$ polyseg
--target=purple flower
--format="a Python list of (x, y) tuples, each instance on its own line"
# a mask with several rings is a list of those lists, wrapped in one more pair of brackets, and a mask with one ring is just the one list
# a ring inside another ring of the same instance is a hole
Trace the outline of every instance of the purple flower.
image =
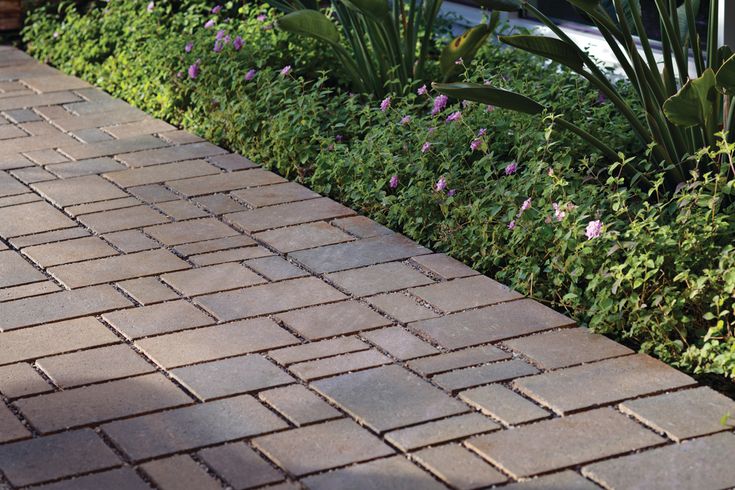
[(486, 112), (493, 112), (495, 108), (494, 107), (493, 105), (487, 105), (486, 108)]
[(214, 44), (213, 51), (217, 53), (221, 52), (223, 48), (224, 43), (220, 40), (216, 40)]
[(148, 4), (147, 8), (147, 10), (149, 13), (154, 11), (155, 5), (153, 1), (152, 1)]
[(280, 71), (280, 75), (282, 76), (286, 76), (291, 73), (292, 69), (291, 65), (285, 65)]
[(427, 152), (430, 148), (431, 147), (431, 143), (430, 142), (426, 142), (422, 145), (421, 150), (422, 154), (423, 153)]
[(237, 51), (238, 51), (243, 47), (244, 43), (244, 41), (242, 37), (238, 35), (234, 40), (233, 43), (233, 48)]
[(448, 101), (448, 97), (444, 94), (437, 96), (434, 100), (433, 108), (431, 114), (431, 115), (435, 115), (441, 112), (446, 106)]
[(204, 24), (204, 28), (208, 29), (214, 26), (215, 25), (215, 21), (214, 19), (210, 19)]
[(390, 179), (389, 183), (389, 187), (392, 189), (398, 188), (397, 187), (399, 183), (399, 179), (397, 175), (393, 175)]
[(400, 121), (400, 125), (404, 125), (409, 124), (411, 120), (411, 116), (409, 115), (405, 115), (407, 116), (402, 117)]
[(192, 51), (194, 44), (193, 46), (193, 42), (189, 41), (191, 42), (186, 43), (185, 47), (184, 49), (186, 53), (188, 53)]
[(531, 207), (532, 199), (529, 197), (523, 202), (521, 207), (520, 209), (520, 213), (522, 213), (527, 210)]
[(251, 69), (246, 73), (245, 78), (246, 81), (251, 81), (255, 76), (257, 72), (255, 69)]
[(341, 134), (337, 134), (335, 137), (335, 141), (337, 142), (341, 142), (345, 139), (344, 138)]
[(447, 182), (443, 175), (436, 183), (434, 187), (434, 191), (440, 192), (447, 188)]
[(563, 221), (566, 215), (566, 212), (561, 209), (559, 205), (555, 202), (551, 204), (554, 211), (554, 216), (557, 221)]
[(178, 78), (182, 78), (183, 76), (183, 71), (179, 71), (176, 73), (176, 77)]
[(474, 139), (470, 144), (470, 147), (472, 151), (475, 151), (480, 148), (482, 144), (482, 140), (478, 139)]
[(420, 87), (417, 91), (417, 94), (420, 95), (427, 95), (428, 93), (427, 87), (424, 83), (424, 85)]
[(219, 13), (222, 9), (223, 8), (221, 5), (217, 5), (211, 9), (211, 13), (214, 14), (215, 14)]
[(464, 62), (462, 57), (459, 57), (455, 62), (454, 61), (455, 65), (462, 65)]
[(198, 76), (200, 71), (199, 66), (200, 62), (199, 58), (197, 61), (188, 68), (188, 74), (191, 79), (196, 79)]
[(436, 131), (437, 128), (435, 127), (431, 127), (427, 129), (427, 131), (430, 135), (431, 134), (435, 131)]
[(462, 116), (461, 112), (457, 111), (448, 116), (446, 120), (447, 123), (452, 122), (454, 122), (460, 120)]
[(267, 16), (265, 14), (261, 14), (256, 17), (256, 18), (258, 21), (263, 22), (267, 19)]
[(386, 98), (382, 100), (380, 105), (380, 109), (382, 112), (386, 112), (390, 106), (391, 104), (391, 97), (386, 97)]
[(457, 192), (456, 189), (450, 189), (447, 193), (448, 196), (451, 197), (455, 195), (456, 195)]
[(515, 220), (511, 220), (509, 224), (508, 225), (508, 229), (513, 230), (515, 229), (516, 225), (516, 224)]
[(226, 31), (221, 29), (217, 31), (215, 38), (217, 40), (222, 40), (226, 35)]
[(589, 222), (586, 228), (585, 234), (589, 240), (600, 237), (602, 230), (602, 222), (599, 220), (595, 220)]
[(598, 98), (597, 96), (596, 102), (598, 105), (602, 105), (603, 104), (607, 101), (607, 96), (606, 98), (605, 94), (601, 91), (598, 92)]
[(517, 163), (515, 162), (510, 162), (505, 168), (505, 174), (507, 175), (511, 175), (517, 172)]
[(485, 135), (487, 133), (487, 129), (485, 128), (480, 128), (480, 129), (477, 134), (477, 137), (481, 137)]

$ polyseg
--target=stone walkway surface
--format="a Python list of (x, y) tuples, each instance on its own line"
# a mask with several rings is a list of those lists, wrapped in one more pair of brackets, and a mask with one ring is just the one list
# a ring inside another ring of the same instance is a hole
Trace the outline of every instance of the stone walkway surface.
[(151, 117), (81, 81), (40, 64), (14, 48), (0, 47), (0, 470), (0, 489), (42, 485), (46, 489), (297, 489), (471, 489), (496, 486), (512, 489), (672, 488), (713, 489), (735, 486), (735, 434), (720, 419), (735, 411), (735, 403), (667, 365), (574, 325), (573, 321), (441, 254), (436, 254), (337, 203), (263, 169), (252, 162)]

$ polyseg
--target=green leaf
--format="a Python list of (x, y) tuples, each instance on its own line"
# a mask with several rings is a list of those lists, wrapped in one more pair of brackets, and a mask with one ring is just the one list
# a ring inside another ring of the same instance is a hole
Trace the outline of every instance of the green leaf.
[(522, 2), (519, 0), (474, 0), (474, 4), (475, 3), (479, 5), (488, 9), (503, 11), (514, 11), (522, 9)]
[(578, 72), (582, 70), (584, 66), (584, 59), (573, 46), (564, 41), (552, 37), (528, 35), (513, 35), (511, 36), (500, 36), (499, 38), (502, 42), (515, 47), (552, 60), (560, 63)]
[(735, 55), (733, 55), (722, 64), (716, 75), (716, 82), (719, 89), (726, 94), (731, 96), (735, 95)]
[(345, 5), (370, 17), (377, 19), (383, 19), (389, 15), (390, 11), (390, 7), (387, 0), (342, 0)]
[(709, 67), (700, 78), (690, 80), (683, 86), (679, 92), (665, 101), (663, 108), (665, 115), (673, 124), (684, 127), (690, 127), (699, 125), (705, 128), (710, 126), (711, 118), (714, 117), (717, 94), (715, 72)]
[(279, 28), (285, 31), (305, 35), (333, 44), (339, 44), (340, 37), (337, 28), (330, 19), (320, 12), (313, 10), (299, 10), (288, 14), (278, 19), (276, 23)]
[(443, 50), (440, 57), (440, 67), (446, 81), (461, 70), (461, 66), (454, 63), (461, 58), (466, 62), (470, 62), (480, 48), (486, 43), (488, 38), (491, 33), (491, 29), (487, 24), (483, 24), (474, 27), (453, 39)]
[(595, 9), (600, 3), (600, 0), (568, 0), (569, 3), (577, 7), (582, 10), (587, 11)]
[[(686, 6), (686, 2), (684, 2), (676, 9), (677, 18), (679, 26), (680, 38), (682, 45), (685, 44), (689, 36), (688, 22)], [(700, 0), (691, 0), (692, 8), (695, 18), (698, 13), (700, 9)]]
[(478, 84), (470, 83), (454, 83), (442, 84), (434, 83), (433, 86), (438, 92), (463, 100), (468, 100), (504, 108), (529, 114), (537, 114), (542, 112), (546, 109), (541, 104), (525, 96), (509, 91)]

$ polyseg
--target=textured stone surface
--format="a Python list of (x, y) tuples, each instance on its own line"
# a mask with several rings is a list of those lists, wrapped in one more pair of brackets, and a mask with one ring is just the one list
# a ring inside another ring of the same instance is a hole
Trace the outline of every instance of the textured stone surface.
[(239, 172), (192, 178), (188, 179), (176, 180), (168, 182), (168, 186), (174, 190), (188, 197), (224, 192), (240, 189), (285, 182), (285, 179), (273, 173), (258, 169), (253, 169)]
[(19, 254), (13, 251), (2, 251), (0, 254), (0, 288), (15, 286), (44, 280), (45, 276), (37, 270)]
[(446, 373), (436, 375), (432, 379), (436, 384), (445, 389), (451, 391), (456, 391), (462, 389), (485, 384), (505, 381), (524, 376), (535, 374), (539, 372), (535, 367), (519, 359), (510, 359), (512, 360), (498, 362), (476, 367), (472, 367)]
[(628, 356), (560, 370), (514, 381), (514, 385), (523, 393), (561, 414), (568, 413), (577, 410), (648, 394), (696, 384), (693, 379), (661, 362), (643, 354), (637, 354), (632, 356)]
[(477, 413), (470, 413), (393, 431), (386, 434), (386, 439), (405, 451), (411, 451), (423, 447), (465, 438), (469, 436), (499, 429), (499, 425), (487, 417)]
[(365, 296), (433, 283), (433, 281), (418, 271), (402, 263), (387, 263), (367, 267), (328, 274), (324, 276), (339, 287), (357, 296)]
[(599, 490), (600, 487), (571, 470), (566, 470), (556, 473), (537, 477), (502, 487), (508, 490)]
[(269, 352), (269, 356), (281, 364), (287, 365), (308, 360), (322, 358), (345, 353), (367, 350), (370, 346), (355, 337), (337, 337), (337, 338), (314, 342), (296, 346), (279, 349)]
[(348, 488), (352, 490), (437, 490), (446, 488), (401, 455), (354, 465), (341, 469), (309, 477), (303, 480), (308, 488), (316, 490), (339, 490)]
[(508, 425), (513, 425), (535, 421), (550, 417), (551, 413), (509, 389), (499, 384), (492, 384), (471, 389), (460, 393), (460, 398), (481, 411)]
[(144, 230), (147, 234), (165, 245), (172, 246), (187, 243), (226, 237), (238, 234), (236, 231), (223, 223), (213, 218), (181, 222), (149, 227)]
[(403, 323), (408, 323), (440, 316), (439, 314), (423, 304), (419, 303), (415, 298), (399, 292), (373, 296), (366, 299), (369, 303), (390, 316)]
[(243, 443), (233, 443), (218, 447), (203, 450), (199, 452), (200, 458), (226, 481), (235, 488), (244, 489), (284, 480), (284, 475), (274, 468), (251, 448)]
[(208, 474), (205, 468), (186, 455), (177, 455), (144, 463), (140, 467), (157, 486), (164, 490), (220, 490), (221, 486), (215, 478)]
[(298, 384), (271, 389), (266, 391), (262, 391), (259, 395), (260, 399), (267, 403), (280, 413), (296, 426), (307, 424), (340, 417), (342, 414), (318, 396), (303, 386)]
[(436, 348), (400, 327), (390, 327), (363, 333), (363, 337), (367, 339), (394, 357), (400, 360), (404, 360), (434, 354), (439, 352)]
[(348, 372), (356, 371), (367, 368), (392, 363), (391, 359), (376, 350), (368, 350), (345, 354), (324, 359), (303, 362), (289, 366), (289, 370), (303, 380), (311, 380)]
[(128, 338), (132, 339), (141, 337), (208, 325), (214, 322), (210, 318), (188, 302), (181, 300), (103, 314), (103, 318), (115, 328)]
[(162, 276), (163, 280), (185, 296), (195, 296), (215, 292), (255, 285), (266, 281), (255, 273), (236, 263), (224, 264), (197, 268), (186, 271), (173, 273)]
[(520, 294), (497, 282), (484, 276), (474, 277), (443, 282), (409, 290), (412, 294), (428, 302), (445, 312), (453, 312), (523, 298)]
[(0, 393), (7, 398), (13, 398), (52, 391), (52, 387), (46, 381), (30, 364), (24, 363), (19, 363), (0, 367)]
[(86, 203), (127, 197), (127, 194), (109, 182), (98, 176), (94, 175), (86, 176), (54, 181), (37, 183), (33, 185), (33, 188), (53, 203), (60, 207), (64, 207)]
[(15, 415), (12, 411), (3, 404), (0, 404), (0, 444), (30, 437), (31, 433)]
[(128, 490), (149, 490), (150, 486), (131, 468), (125, 467), (77, 477), (43, 485), (36, 488), (43, 490), (96, 490), (102, 488), (116, 488)]
[(288, 253), (300, 250), (338, 243), (346, 242), (354, 240), (355, 238), (345, 233), (339, 229), (321, 221), (313, 223), (307, 223), (299, 225), (276, 229), (254, 234), (257, 239), (272, 247), (282, 253)]
[(609, 408), (604, 408), (533, 424), (512, 430), (500, 431), (470, 439), (467, 444), (486, 458), (516, 478), (525, 477), (568, 467), (663, 443), (664, 439), (652, 432), (645, 429), (627, 417)]
[(86, 237), (78, 239), (48, 244), (25, 248), (22, 252), (41, 267), (47, 267), (116, 255), (118, 252), (98, 237)]
[(3, 218), (0, 222), (0, 237), (4, 238), (8, 238), (44, 232), (77, 226), (78, 225), (49, 204), (44, 202), (34, 202), (2, 208)]
[(307, 188), (293, 182), (288, 182), (282, 184), (239, 190), (232, 192), (234, 197), (254, 208), (305, 200), (322, 197), (317, 193)]
[(413, 454), (417, 460), (444, 481), (453, 487), (462, 490), (469, 490), (505, 482), (507, 477), (488, 464), (476, 455), (462, 446), (455, 444), (424, 449)]
[(391, 321), (378, 314), (365, 305), (354, 301), (349, 301), (318, 306), (295, 311), (279, 314), (278, 318), (302, 336), (312, 340), (360, 331), (390, 325)]
[(415, 360), (408, 362), (408, 366), (417, 371), (425, 375), (429, 375), (480, 364), (507, 359), (511, 357), (510, 354), (491, 345), (479, 346)]
[(87, 214), (78, 217), (80, 222), (97, 233), (100, 234), (132, 229), (150, 225), (169, 222), (168, 218), (159, 212), (147, 206), (143, 205)]

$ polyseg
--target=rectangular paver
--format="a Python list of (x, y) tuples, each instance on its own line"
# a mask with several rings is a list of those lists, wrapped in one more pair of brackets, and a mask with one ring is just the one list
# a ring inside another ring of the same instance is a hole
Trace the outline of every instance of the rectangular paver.
[(285, 479), (285, 475), (276, 469), (252, 448), (243, 442), (228, 444), (214, 448), (204, 449), (198, 453), (200, 458), (211, 468), (234, 488), (246, 489), (270, 483), (278, 482)]
[(96, 175), (85, 176), (37, 183), (32, 186), (35, 190), (59, 207), (65, 207), (80, 204), (128, 197), (128, 195), (113, 184)]
[(4, 238), (8, 238), (68, 228), (76, 227), (78, 225), (62, 213), (46, 202), (34, 202), (2, 208), (3, 219), (0, 222), (0, 237)]
[(411, 451), (423, 447), (465, 438), (476, 434), (499, 430), (501, 426), (489, 418), (477, 413), (469, 413), (393, 431), (386, 434), (386, 439), (404, 451)]
[(126, 337), (132, 339), (208, 325), (214, 322), (208, 316), (191, 304), (184, 300), (178, 300), (153, 305), (105, 313), (103, 318)]
[(7, 250), (0, 252), (0, 288), (10, 287), (45, 280), (45, 276), (35, 268), (18, 253), (14, 251)]
[(231, 191), (233, 190), (285, 182), (285, 179), (273, 173), (258, 169), (252, 169), (243, 171), (209, 176), (169, 181), (168, 186), (174, 190), (188, 197)]
[(251, 233), (270, 229), (340, 217), (355, 214), (352, 210), (328, 198), (318, 198), (301, 202), (282, 204), (255, 209), (227, 215), (225, 216), (226, 220), (241, 229)]
[(391, 321), (372, 310), (368, 305), (354, 301), (347, 301), (312, 307), (295, 311), (279, 314), (278, 318), (291, 328), (307, 339), (313, 340), (377, 328), (390, 325)]
[(142, 205), (130, 207), (86, 214), (77, 218), (83, 224), (99, 234), (125, 230), (163, 223), (171, 221), (166, 216), (148, 206)]
[(130, 167), (139, 167), (162, 164), (176, 161), (189, 160), (225, 153), (227, 151), (207, 142), (184, 145), (171, 146), (164, 148), (154, 149), (142, 151), (128, 150), (136, 153), (118, 155), (118, 159)]
[(47, 392), (52, 390), (52, 386), (28, 363), (19, 363), (0, 367), (0, 393), (8, 398), (13, 398)]
[(227, 237), (237, 235), (238, 232), (215, 218), (206, 218), (195, 220), (179, 222), (145, 228), (144, 232), (167, 246), (173, 246), (188, 243)]
[(25, 248), (22, 252), (29, 257), (41, 267), (50, 267), (58, 265), (110, 256), (119, 254), (116, 250), (97, 237), (86, 237), (83, 238)]
[(259, 398), (274, 408), (296, 426), (337, 418), (343, 416), (340, 412), (302, 385), (297, 384), (275, 388), (260, 392)]

